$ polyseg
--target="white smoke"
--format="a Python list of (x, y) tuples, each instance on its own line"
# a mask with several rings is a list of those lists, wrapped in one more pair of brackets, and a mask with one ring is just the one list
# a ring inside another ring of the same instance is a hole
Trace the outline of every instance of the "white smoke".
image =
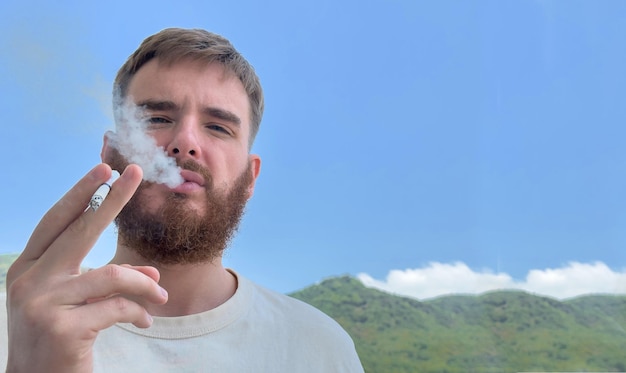
[(114, 96), (114, 113), (116, 120), (116, 131), (108, 134), (109, 144), (119, 152), (128, 162), (136, 164), (142, 168), (144, 180), (165, 185), (173, 188), (185, 182), (180, 173), (181, 169), (177, 165), (175, 159), (169, 156), (163, 147), (157, 146), (155, 139), (146, 132), (147, 126), (143, 109), (132, 103), (132, 99), (122, 100), (118, 94)]

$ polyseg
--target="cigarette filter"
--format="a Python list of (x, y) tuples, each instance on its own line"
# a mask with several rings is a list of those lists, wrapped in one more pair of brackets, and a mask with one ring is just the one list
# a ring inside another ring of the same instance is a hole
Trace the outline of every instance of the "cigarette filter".
[(108, 194), (114, 181), (118, 179), (120, 175), (117, 171), (113, 170), (111, 178), (106, 182), (101, 185), (94, 194), (91, 199), (89, 205), (93, 211), (96, 211), (100, 206)]

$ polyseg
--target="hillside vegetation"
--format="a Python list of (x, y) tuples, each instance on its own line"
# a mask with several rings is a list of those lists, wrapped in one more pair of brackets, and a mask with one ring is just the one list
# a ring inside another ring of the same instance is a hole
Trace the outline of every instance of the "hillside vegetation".
[(351, 335), (367, 372), (454, 372), (589, 371), (615, 372), (626, 371), (626, 296), (590, 296), (564, 301), (533, 295), (519, 291), (497, 291), (478, 296), (446, 296), (424, 302), (401, 297), (364, 287), (360, 281), (349, 277), (332, 278), (291, 295), (319, 308), (338, 321)]
[(18, 256), (18, 254), (0, 254), (0, 292), (4, 292), (6, 288), (6, 282), (5, 284), (6, 274), (8, 269), (13, 262)]

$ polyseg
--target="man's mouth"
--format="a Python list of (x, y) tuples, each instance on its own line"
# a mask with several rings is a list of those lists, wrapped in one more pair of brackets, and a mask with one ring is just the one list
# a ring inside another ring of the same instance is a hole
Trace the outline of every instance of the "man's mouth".
[(205, 180), (203, 176), (198, 173), (188, 170), (183, 169), (180, 174), (184, 180), (184, 183), (194, 183), (199, 185), (200, 186), (204, 186), (205, 184)]
[(193, 171), (183, 169), (180, 173), (185, 182), (171, 190), (177, 193), (190, 193), (205, 188), (206, 181), (204, 177), (200, 174)]

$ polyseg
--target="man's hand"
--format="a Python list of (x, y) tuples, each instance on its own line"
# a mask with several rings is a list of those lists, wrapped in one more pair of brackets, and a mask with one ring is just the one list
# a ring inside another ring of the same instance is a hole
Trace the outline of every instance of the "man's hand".
[(106, 199), (97, 211), (86, 208), (94, 191), (111, 176), (110, 166), (102, 164), (95, 167), (46, 213), (32, 234), (26, 247), (7, 273), (8, 336), (9, 340), (7, 372), (91, 372), (93, 367), (92, 348), (99, 331), (121, 322), (132, 323), (138, 327), (149, 327), (153, 320), (140, 302), (149, 302), (160, 305), (167, 301), (167, 293), (158, 285), (159, 273), (154, 267), (138, 267), (127, 265), (109, 265), (81, 274), (80, 265), (101, 234), (133, 195), (142, 179), (142, 171), (137, 165), (130, 165), (116, 182)]

